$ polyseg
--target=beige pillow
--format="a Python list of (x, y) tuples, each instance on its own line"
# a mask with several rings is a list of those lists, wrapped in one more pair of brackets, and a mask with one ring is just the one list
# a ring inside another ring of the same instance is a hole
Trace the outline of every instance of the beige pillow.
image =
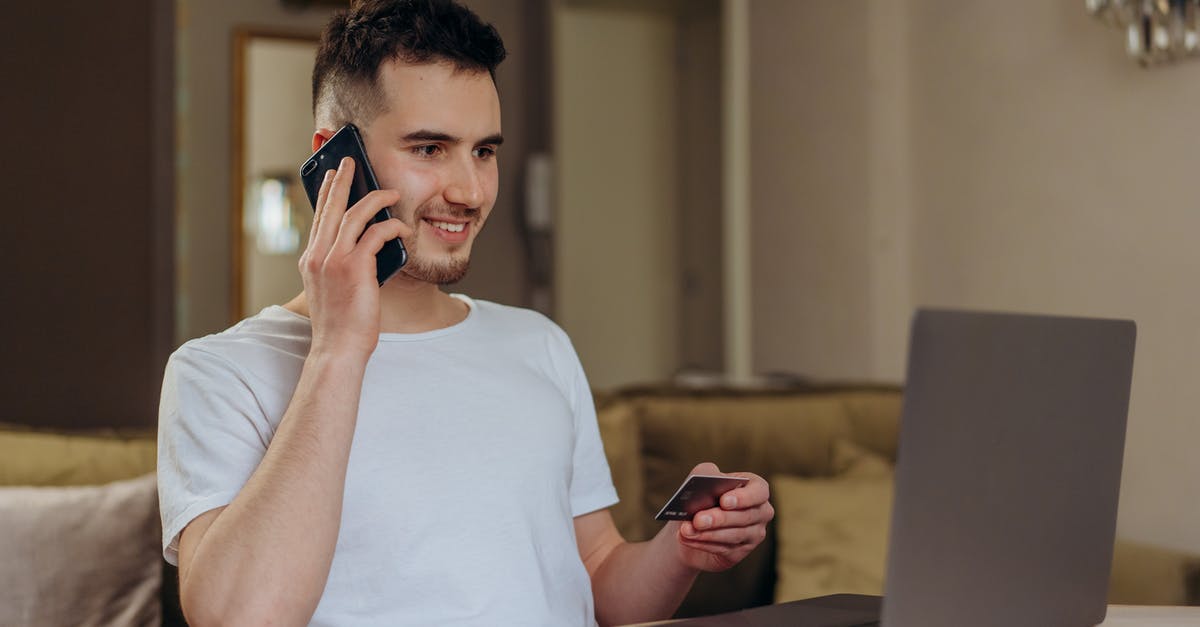
[(783, 602), (837, 593), (882, 594), (893, 491), (893, 467), (886, 460), (849, 442), (839, 441), (834, 444), (833, 466), (843, 471), (840, 475), (828, 478), (804, 478), (779, 474), (772, 479), (772, 501), (776, 508), (777, 550), (777, 576), (775, 602)]
[(6, 487), (0, 489), (0, 625), (158, 625), (161, 621), (160, 591), (162, 580), (161, 551), (155, 474), (99, 486), (75, 487)]

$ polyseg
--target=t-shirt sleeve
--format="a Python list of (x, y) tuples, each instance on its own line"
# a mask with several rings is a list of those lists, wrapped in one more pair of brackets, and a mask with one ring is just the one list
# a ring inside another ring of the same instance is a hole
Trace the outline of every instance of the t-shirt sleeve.
[(172, 355), (165, 370), (159, 413), (158, 448), (158, 482), (163, 534), (163, 556), (169, 563), (177, 565), (179, 536), (185, 527), (200, 514), (230, 503), (255, 470), (265, 454), (270, 435), (264, 432), (266, 421), (252, 392), (231, 362), (204, 349), (185, 345)]
[(600, 436), (593, 396), (581, 363), (565, 333), (555, 325), (554, 329), (558, 355), (556, 360), (567, 386), (566, 392), (571, 405), (575, 423), (575, 437), (573, 457), (573, 469), (570, 492), (572, 516), (575, 517), (614, 505), (619, 501)]

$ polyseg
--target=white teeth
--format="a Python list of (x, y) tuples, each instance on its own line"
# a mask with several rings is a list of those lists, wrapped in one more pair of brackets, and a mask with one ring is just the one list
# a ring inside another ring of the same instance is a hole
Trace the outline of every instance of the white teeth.
[(464, 229), (465, 225), (463, 224), (455, 224), (438, 221), (431, 221), (431, 224), (437, 228), (455, 233), (460, 232)]

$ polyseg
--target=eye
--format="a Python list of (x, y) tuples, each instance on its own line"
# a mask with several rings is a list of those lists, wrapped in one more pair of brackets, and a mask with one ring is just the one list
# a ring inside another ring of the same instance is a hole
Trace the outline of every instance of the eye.
[(435, 144), (431, 144), (425, 145), (416, 146), (411, 149), (414, 154), (420, 157), (436, 157), (441, 151), (441, 147)]
[(475, 148), (474, 152), (476, 157), (484, 160), (492, 158), (496, 155), (496, 148), (489, 146), (482, 146)]

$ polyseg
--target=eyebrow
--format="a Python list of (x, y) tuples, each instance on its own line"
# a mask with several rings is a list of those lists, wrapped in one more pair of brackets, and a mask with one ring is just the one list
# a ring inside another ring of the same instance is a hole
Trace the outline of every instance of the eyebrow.
[[(402, 141), (407, 142), (418, 142), (423, 141), (456, 144), (462, 143), (463, 139), (443, 132), (430, 130), (418, 130), (408, 133), (402, 137)], [(488, 136), (480, 140), (476, 145), (501, 145), (504, 140), (501, 134), (497, 133)]]

